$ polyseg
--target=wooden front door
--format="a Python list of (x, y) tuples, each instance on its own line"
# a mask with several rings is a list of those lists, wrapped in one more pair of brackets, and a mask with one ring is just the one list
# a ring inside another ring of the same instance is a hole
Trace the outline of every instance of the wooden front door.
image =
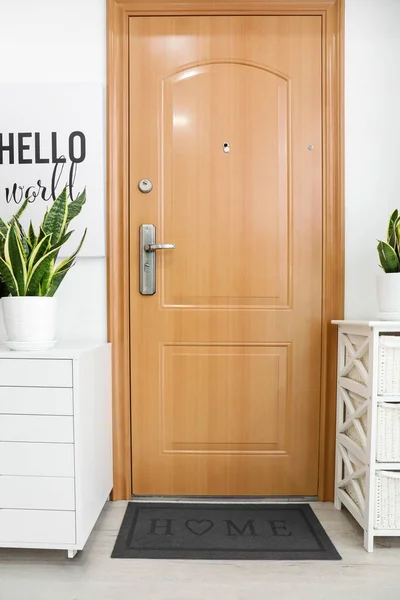
[[(130, 118), (130, 207), (132, 426), (133, 490), (135, 494), (180, 495), (317, 495), (320, 386), (322, 277), (321, 18), (317, 16), (231, 17), (131, 17), (129, 32), (130, 62), (129, 104)], [(175, 250), (156, 250), (156, 294), (143, 296), (139, 290), (139, 226), (144, 223), (156, 225), (157, 243), (175, 243)], [(141, 178), (152, 181), (152, 191), (144, 194), (137, 187)]]

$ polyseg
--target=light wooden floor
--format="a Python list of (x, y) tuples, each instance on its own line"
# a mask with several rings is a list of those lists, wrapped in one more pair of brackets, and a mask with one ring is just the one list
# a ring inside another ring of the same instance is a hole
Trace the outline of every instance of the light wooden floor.
[(110, 560), (110, 554), (127, 504), (120, 502), (107, 505), (84, 551), (71, 560), (67, 560), (65, 552), (47, 551), (0, 550), (0, 600), (293, 600), (400, 600), (400, 539), (380, 539), (374, 554), (367, 554), (362, 547), (362, 534), (360, 528), (344, 510), (340, 514), (329, 504), (312, 504), (313, 508), (343, 557), (341, 562), (286, 562), (258, 561), (253, 562), (201, 561)]

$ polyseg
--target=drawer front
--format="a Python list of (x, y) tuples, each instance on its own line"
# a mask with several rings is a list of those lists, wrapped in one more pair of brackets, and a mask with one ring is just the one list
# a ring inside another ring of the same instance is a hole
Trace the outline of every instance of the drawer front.
[(38, 477), (8, 476), (0, 476), (0, 508), (11, 509), (28, 509), (51, 510), (75, 510), (74, 478)]
[(74, 544), (76, 540), (75, 531), (75, 512), (51, 511), (25, 510), (0, 510), (0, 541), (2, 545), (9, 543), (67, 544)]
[(73, 443), (73, 417), (69, 416), (46, 416), (24, 415), (0, 415), (0, 441), (31, 442), (48, 442), (69, 443)]
[(65, 359), (22, 359), (2, 358), (0, 361), (0, 386), (39, 387), (72, 387), (72, 361)]
[(72, 388), (18, 387), (0, 387), (0, 414), (5, 414), (68, 415), (73, 415), (73, 403)]
[(74, 477), (74, 446), (71, 444), (6, 442), (0, 442), (0, 475), (15, 475), (36, 476), (59, 477)]

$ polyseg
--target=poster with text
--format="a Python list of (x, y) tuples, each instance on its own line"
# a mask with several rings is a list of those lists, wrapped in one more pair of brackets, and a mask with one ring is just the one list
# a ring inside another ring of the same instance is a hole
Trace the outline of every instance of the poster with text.
[(67, 244), (61, 249), (60, 256), (68, 256), (76, 248), (86, 227), (87, 236), (79, 256), (105, 256), (105, 208), (104, 87), (99, 84), (69, 83), (2, 84), (0, 86), (0, 217), (7, 222), (25, 199), (29, 198), (29, 204), (21, 221), (25, 227), (31, 219), (36, 230), (41, 222), (46, 210), (66, 185), (72, 202), (86, 188), (87, 200), (79, 216), (72, 221), (70, 227), (74, 232)]

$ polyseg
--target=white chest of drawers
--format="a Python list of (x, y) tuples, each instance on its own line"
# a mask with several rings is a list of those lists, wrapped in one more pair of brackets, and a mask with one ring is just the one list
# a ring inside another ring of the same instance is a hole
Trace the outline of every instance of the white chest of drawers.
[(87, 344), (60, 346), (45, 352), (16, 352), (0, 351), (0, 547), (66, 549), (70, 558), (83, 548), (112, 488), (111, 349), (109, 344)]

